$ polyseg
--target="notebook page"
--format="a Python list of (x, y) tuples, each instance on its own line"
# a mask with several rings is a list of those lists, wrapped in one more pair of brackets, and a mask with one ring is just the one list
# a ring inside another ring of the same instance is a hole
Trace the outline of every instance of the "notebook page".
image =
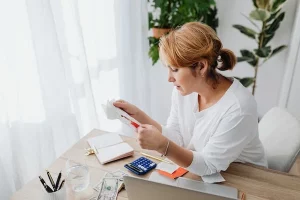
[(91, 147), (96, 146), (94, 147), (98, 150), (102, 148), (117, 144), (123, 142), (122, 138), (117, 134), (115, 133), (110, 133), (106, 134), (87, 139), (88, 142)]
[(134, 152), (132, 147), (126, 143), (122, 143), (115, 145), (100, 149), (98, 149), (98, 154), (96, 154), (97, 157), (101, 164), (104, 164), (121, 158), (133, 155)]

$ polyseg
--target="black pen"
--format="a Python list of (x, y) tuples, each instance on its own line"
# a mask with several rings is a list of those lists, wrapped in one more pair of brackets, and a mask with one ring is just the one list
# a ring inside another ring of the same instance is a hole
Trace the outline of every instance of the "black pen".
[(53, 191), (45, 182), (44, 180), (40, 175), (39, 178), (44, 187), (48, 193), (54, 192)]
[(49, 171), (47, 170), (46, 170), (48, 177), (53, 188), (54, 191), (55, 189), (55, 184), (51, 175)]
[(65, 178), (61, 183), (59, 189), (57, 190), (59, 190), (63, 187), (65, 180)]
[(61, 177), (61, 172), (60, 172), (57, 179), (55, 189), (53, 190), (57, 191), (59, 186), (59, 184)]

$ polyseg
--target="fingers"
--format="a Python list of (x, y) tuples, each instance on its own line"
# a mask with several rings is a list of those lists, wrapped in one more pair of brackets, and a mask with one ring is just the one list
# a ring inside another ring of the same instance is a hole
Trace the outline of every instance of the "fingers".
[(114, 102), (118, 102), (121, 103), (125, 103), (127, 102), (121, 99), (118, 100)]
[(138, 127), (137, 132), (138, 133), (137, 137), (139, 144), (142, 149), (146, 149), (153, 150), (153, 138), (155, 134), (154, 130), (152, 125), (146, 124), (142, 124)]
[(139, 126), (145, 129), (151, 129), (152, 127), (152, 125), (148, 124), (142, 124)]
[(142, 149), (146, 149), (146, 145), (145, 138), (143, 135), (145, 134), (143, 134), (145, 130), (145, 129), (140, 126), (138, 129), (138, 133), (137, 138), (139, 144)]
[(151, 128), (152, 125), (146, 124), (141, 124), (137, 129), (138, 133), (142, 132)]
[(140, 125), (137, 129), (137, 133), (140, 134), (145, 130), (145, 126), (144, 128), (143, 125)]
[(113, 101), (113, 105), (119, 108), (126, 108), (127, 104), (127, 102), (123, 100), (118, 100), (114, 102)]

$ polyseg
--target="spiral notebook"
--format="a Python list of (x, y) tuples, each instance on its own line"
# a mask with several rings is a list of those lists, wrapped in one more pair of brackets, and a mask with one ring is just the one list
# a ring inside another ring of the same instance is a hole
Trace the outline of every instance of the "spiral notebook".
[(90, 138), (87, 141), (91, 148), (93, 148), (97, 151), (96, 155), (100, 163), (103, 164), (107, 163), (127, 157), (131, 156), (134, 154), (134, 150), (129, 144), (125, 143), (119, 135), (115, 133), (110, 133)]

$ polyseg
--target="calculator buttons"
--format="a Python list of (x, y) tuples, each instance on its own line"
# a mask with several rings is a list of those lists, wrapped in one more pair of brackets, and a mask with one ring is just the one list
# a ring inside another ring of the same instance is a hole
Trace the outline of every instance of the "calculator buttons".
[(151, 167), (155, 165), (155, 163), (153, 163), (149, 165)]
[(131, 171), (136, 174), (140, 175), (144, 174), (148, 172), (156, 167), (156, 163), (146, 158), (142, 157), (141, 157), (136, 160), (126, 165), (125, 164), (125, 168), (129, 169)]
[(138, 167), (146, 171), (148, 169), (144, 167), (145, 166), (139, 165), (138, 166)]

